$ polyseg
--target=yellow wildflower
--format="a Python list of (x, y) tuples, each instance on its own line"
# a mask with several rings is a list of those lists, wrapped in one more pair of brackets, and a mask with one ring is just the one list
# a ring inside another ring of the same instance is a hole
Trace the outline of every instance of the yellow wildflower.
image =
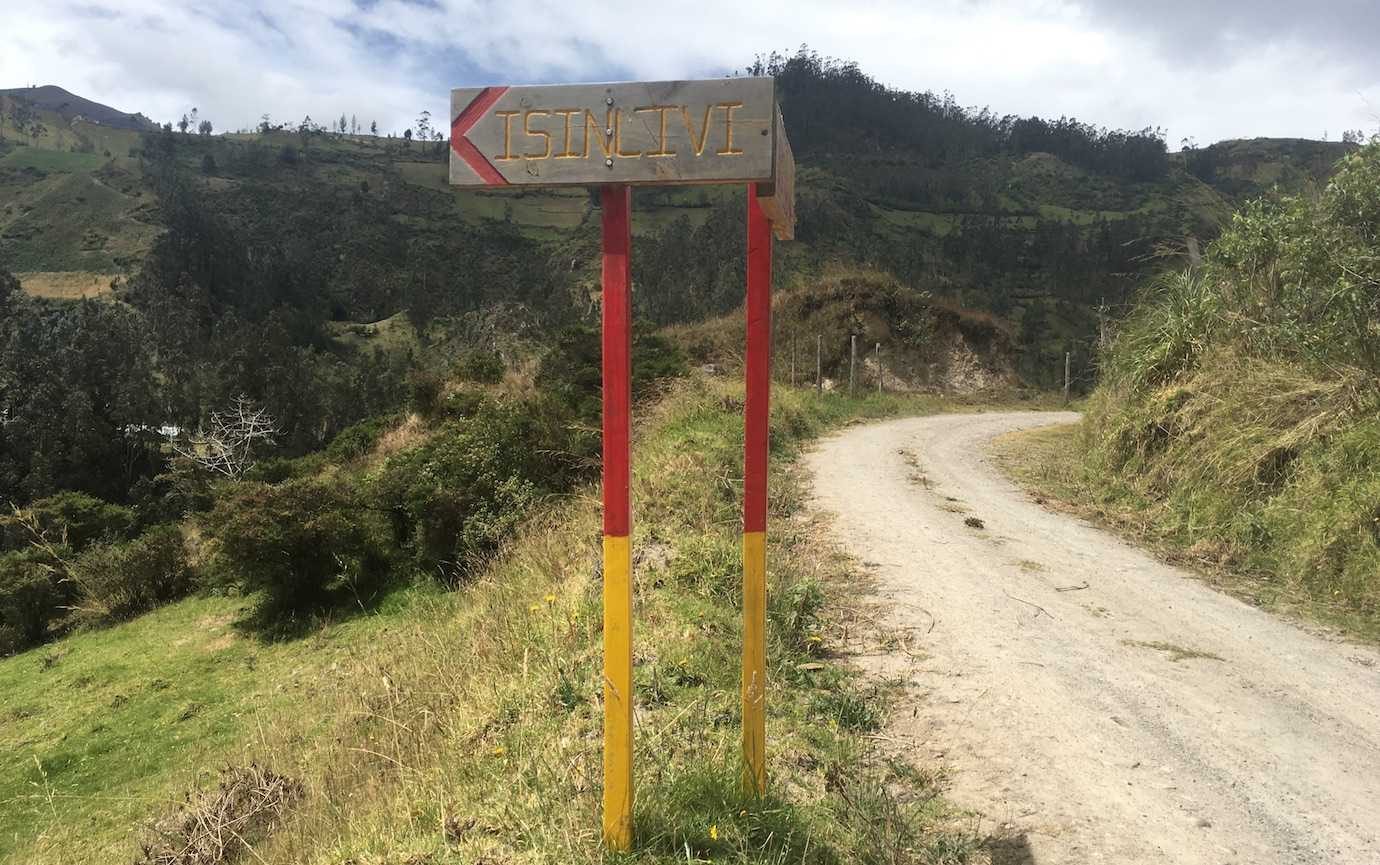
[(529, 606), (529, 612), (536, 612), (541, 609), (541, 605), (537, 604), (533, 604)]
[(554, 603), (558, 597), (554, 594), (547, 594), (545, 597), (545, 601), (549, 604)]
[(717, 841), (719, 837), (718, 829), (716, 824), (710, 826), (709, 832), (711, 840)]

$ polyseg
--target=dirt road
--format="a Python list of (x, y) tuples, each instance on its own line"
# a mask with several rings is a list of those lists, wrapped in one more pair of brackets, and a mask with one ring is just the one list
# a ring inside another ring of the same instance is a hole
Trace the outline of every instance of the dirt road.
[(1010, 837), (992, 853), (997, 863), (1146, 863), (1266, 865), (1270, 863), (1380, 864), (1380, 653), (1317, 636), (1216, 591), (1107, 533), (1037, 505), (989, 466), (984, 443), (1006, 431), (1077, 419), (1071, 414), (1010, 413), (916, 418), (854, 428), (823, 442), (808, 458), (817, 506), (835, 515), (836, 538), (872, 571), (889, 627), (903, 629), (904, 649), (866, 655), (862, 662), (879, 673), (907, 679), (909, 704), (887, 734), (928, 763), (938, 759), (954, 769), (952, 799), (985, 815), (983, 830)]

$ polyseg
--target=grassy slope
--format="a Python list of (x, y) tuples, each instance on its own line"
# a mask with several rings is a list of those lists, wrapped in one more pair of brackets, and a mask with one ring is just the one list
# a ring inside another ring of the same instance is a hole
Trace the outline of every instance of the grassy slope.
[(233, 624), (244, 614), (245, 601), (226, 598), (196, 599), (170, 606), (118, 627), (80, 635), (0, 661), (0, 692), (6, 697), (0, 715), (0, 861), (26, 862), (119, 861), (132, 856), (130, 829), (147, 815), (168, 808), (203, 772), (231, 759), (267, 719), (311, 706), (317, 694), (336, 685), (332, 671), (366, 653), (370, 643), (432, 591), (417, 589), (398, 593), (374, 615), (326, 627), (306, 639), (290, 644), (262, 644), (239, 633)]
[[(0, 685), (7, 698), (0, 738), (0, 860), (30, 863), (104, 862), (131, 856), (138, 837), (130, 828), (167, 809), (191, 783), (219, 765), (256, 759), (304, 780), (308, 795), (275, 837), (256, 845), (256, 862), (341, 862), (596, 861), (600, 765), (598, 527), (595, 490), (539, 514), (481, 579), (457, 593), (403, 590), (377, 613), (323, 626), (300, 641), (264, 646), (234, 631), (241, 604), (233, 599), (194, 599), (108, 631), (77, 635), (40, 650), (0, 661)], [(832, 625), (854, 575), (801, 516), (802, 497), (789, 460), (801, 441), (850, 417), (934, 410), (938, 401), (890, 397), (853, 401), (779, 389), (775, 408), (769, 747), (775, 793), (761, 804), (744, 801), (737, 786), (738, 494), (734, 483), (741, 457), (740, 388), (701, 379), (681, 387), (643, 419), (635, 453), (639, 813), (638, 861), (852, 862), (961, 861), (973, 838), (950, 832), (932, 775), (879, 758), (865, 737), (883, 718), (885, 693), (861, 691), (851, 675), (826, 658)]]
[[(10, 270), (34, 272), (86, 272), (111, 275), (130, 272), (142, 259), (160, 230), (148, 214), (153, 195), (141, 187), (137, 161), (128, 157), (130, 148), (139, 145), (139, 134), (130, 131), (111, 129), (86, 123), (69, 124), (45, 115), (46, 133), (21, 145), (12, 140), (7, 152), (0, 153), (0, 253)], [(91, 152), (73, 152), (78, 146), (88, 147)]]

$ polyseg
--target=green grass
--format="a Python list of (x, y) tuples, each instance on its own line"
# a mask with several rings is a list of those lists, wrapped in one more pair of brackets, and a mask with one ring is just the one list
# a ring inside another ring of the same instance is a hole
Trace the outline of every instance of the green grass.
[[(233, 630), (247, 599), (194, 599), (109, 630), (78, 635), (0, 663), (6, 715), (0, 731), (0, 860), (30, 863), (107, 862), (133, 858), (143, 821), (169, 810), (195, 783), (210, 784), (218, 766), (254, 761), (301, 780), (307, 792), (272, 837), (254, 839), (253, 862), (457, 863), (484, 860), (565, 863), (602, 861), (598, 835), (600, 775), (598, 489), (559, 502), (536, 516), (482, 576), (453, 594), (423, 588), (401, 591), (378, 611), (314, 628), (304, 639), (263, 645)], [(864, 686), (828, 656), (842, 635), (837, 619), (855, 591), (851, 567), (803, 517), (804, 495), (793, 457), (809, 438), (852, 419), (944, 409), (939, 399), (886, 396), (854, 400), (778, 387), (774, 405), (768, 748), (773, 792), (761, 801), (742, 794), (738, 765), (739, 492), (733, 481), (741, 473), (741, 387), (697, 378), (639, 412), (634, 466), (638, 805), (636, 845), (627, 861), (838, 862), (962, 862), (976, 842), (943, 801), (935, 772), (886, 759), (866, 736), (887, 717), (887, 691)]]
[(244, 599), (206, 598), (183, 601), (117, 627), (77, 635), (0, 661), (0, 692), (6, 696), (0, 715), (0, 862), (103, 862), (130, 858), (132, 831), (148, 816), (165, 810), (204, 773), (224, 763), (243, 762), (260, 726), (281, 712), (297, 714), (303, 735), (323, 720), (317, 697), (331, 688), (332, 669), (348, 663), (433, 590), (422, 588), (400, 592), (372, 615), (323, 627), (294, 643), (265, 644), (240, 633), (234, 625), (247, 611)]
[(107, 160), (101, 153), (75, 153), (31, 146), (16, 148), (0, 160), (0, 166), (14, 169), (33, 168), (44, 171), (76, 173), (94, 171), (103, 165)]
[(378, 353), (419, 353), (422, 345), (419, 335), (406, 315), (400, 312), (386, 319), (374, 323), (329, 322), (327, 327), (334, 340), (343, 345), (361, 351), (366, 350)]

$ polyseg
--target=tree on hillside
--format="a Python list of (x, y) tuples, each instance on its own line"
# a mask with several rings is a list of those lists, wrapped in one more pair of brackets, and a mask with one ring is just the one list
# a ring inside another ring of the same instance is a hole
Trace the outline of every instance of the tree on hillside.
[(181, 118), (176, 124), (179, 131), (185, 134), (191, 122), (187, 114), (184, 113)]
[(377, 121), (372, 121), (370, 127), (370, 131), (372, 135), (376, 137), (378, 133)]
[[(127, 305), (91, 300), (70, 304), (51, 304), (12, 295), (0, 320), (0, 415), (6, 419), (0, 427), (0, 500), (20, 503), (65, 489), (79, 490), (111, 500), (123, 499), (133, 482), (156, 471), (162, 461), (156, 435), (148, 432), (163, 420), (156, 392), (155, 358), (146, 318)], [(14, 289), (10, 278), (0, 277), (0, 281)]]
[(423, 110), (417, 119), (416, 124), (416, 138), (422, 141), (426, 141), (431, 139), (432, 124), (431, 123), (431, 115), (429, 111)]
[(207, 120), (202, 120), (198, 127), (199, 134), (203, 136), (207, 136), (211, 134), (213, 130), (213, 125), (211, 121)]
[(272, 129), (270, 114), (264, 113), (261, 117), (260, 123), (258, 127), (260, 134), (268, 134)]
[(351, 135), (357, 135), (359, 130), (359, 124), (356, 116), (352, 114), (350, 118)]
[(298, 128), (298, 133), (302, 141), (303, 153), (306, 158), (310, 159), (310, 137), (316, 130), (316, 126), (310, 117), (310, 115), (306, 115)]
[(29, 102), (21, 97), (10, 98), (8, 112), (11, 124), (19, 134), (35, 140), (42, 135), (44, 128), (38, 119), (38, 115)]
[(338, 132), (343, 135), (347, 131), (348, 123), (346, 115), (343, 112), (338, 121), (337, 126)]

